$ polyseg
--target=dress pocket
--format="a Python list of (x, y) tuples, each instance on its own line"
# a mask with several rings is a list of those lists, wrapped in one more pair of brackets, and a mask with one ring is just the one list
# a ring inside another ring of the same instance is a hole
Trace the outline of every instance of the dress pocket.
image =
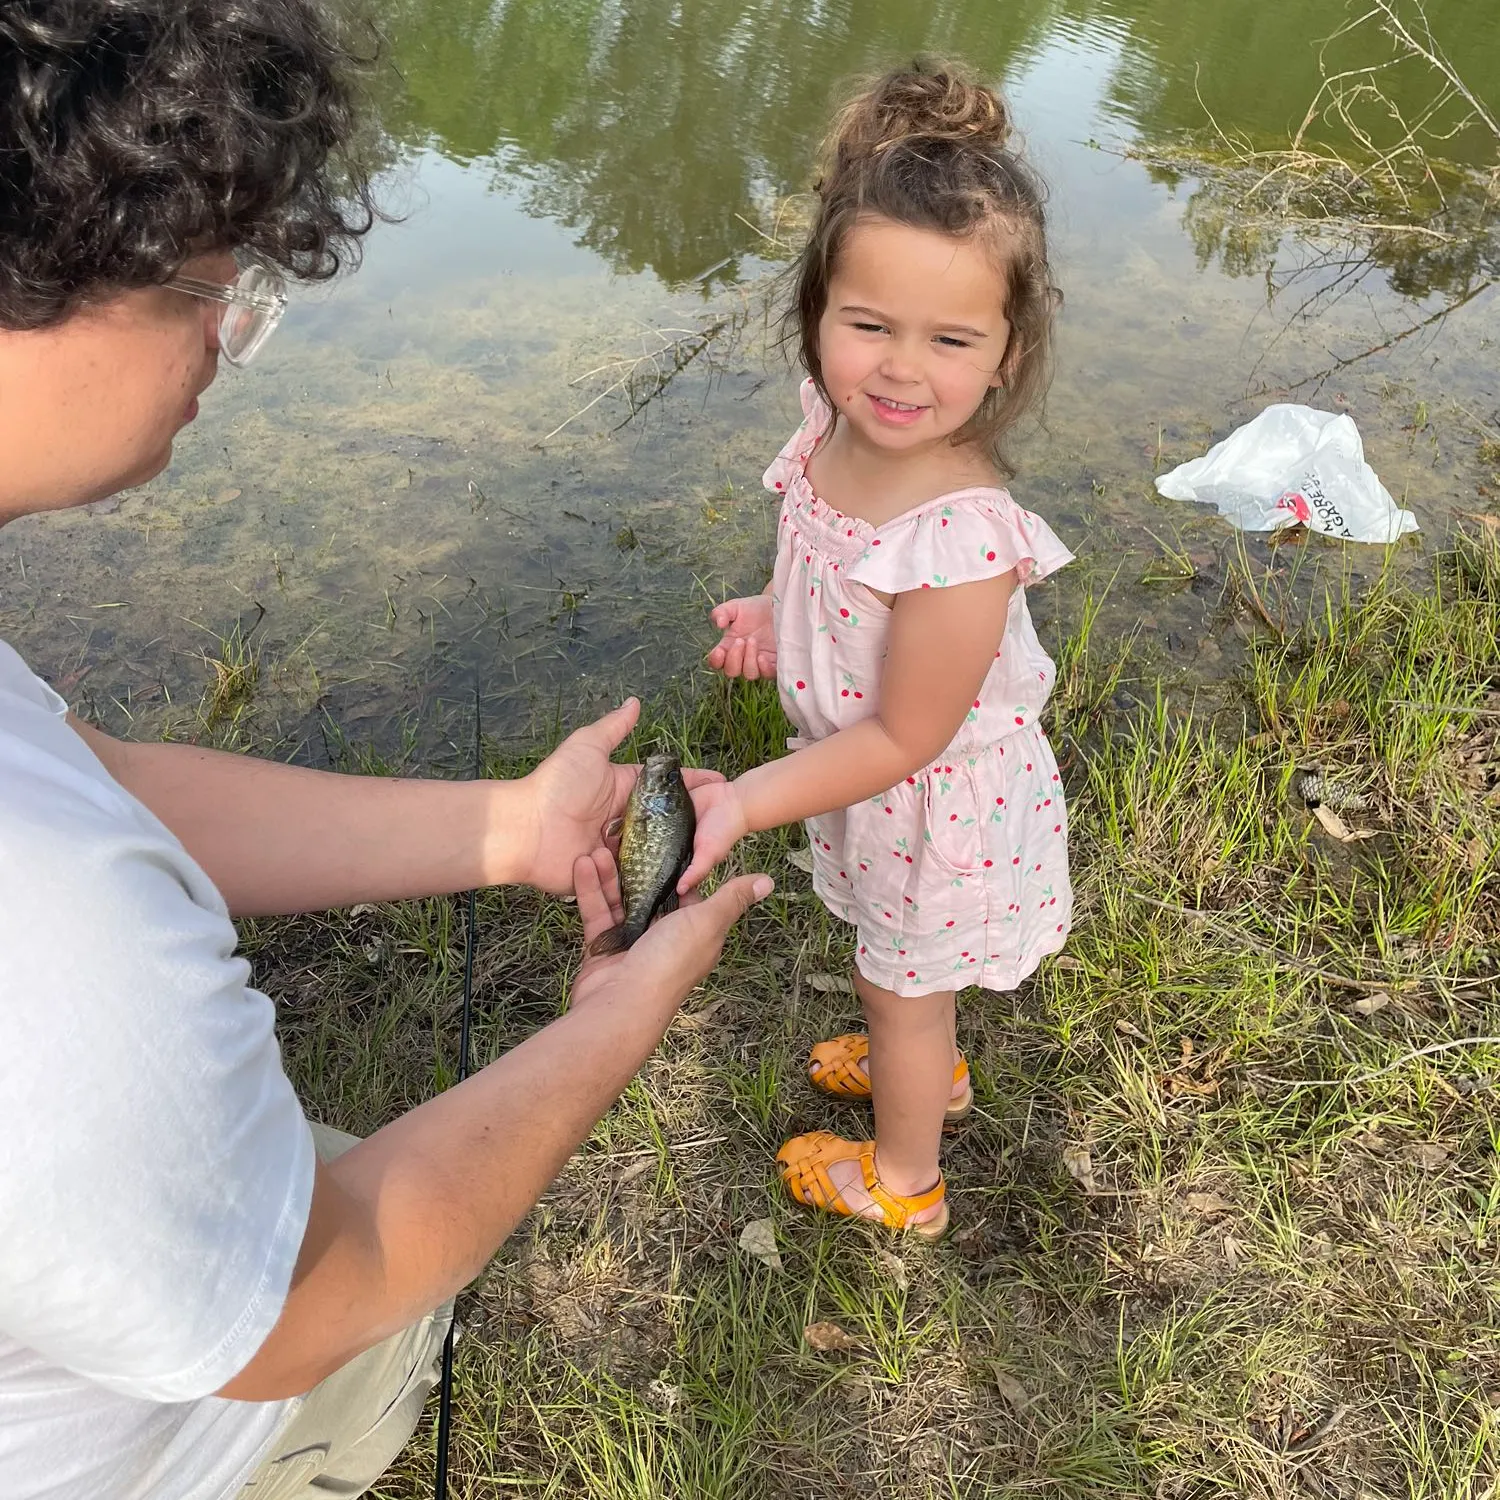
[(977, 784), (972, 763), (967, 757), (934, 765), (924, 774), (924, 854), (940, 869), (953, 876), (970, 875), (982, 869), (984, 856)]

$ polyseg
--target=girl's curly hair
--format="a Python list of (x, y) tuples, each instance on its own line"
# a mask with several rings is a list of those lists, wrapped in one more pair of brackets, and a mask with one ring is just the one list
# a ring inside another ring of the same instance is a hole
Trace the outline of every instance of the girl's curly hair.
[(792, 294), (784, 326), (805, 367), (834, 413), (837, 409), (824, 385), (817, 338), (839, 254), (855, 224), (866, 215), (965, 238), (976, 236), (989, 248), (1006, 291), (1006, 314), (1012, 333), (1000, 370), (1004, 385), (989, 392), (977, 412), (951, 440), (982, 445), (1004, 475), (1013, 472), (999, 446), (1005, 433), (1031, 408), (1040, 405), (1050, 380), (1054, 318), (1062, 295), (1053, 285), (1046, 240), (1045, 184), (1010, 145), (1011, 121), (1000, 96), (952, 67), (921, 62), (873, 81), (845, 105), (825, 142), (816, 218), (808, 241), (792, 269)]
[(56, 323), (84, 302), (167, 280), (190, 255), (211, 248), (233, 248), (303, 279), (326, 279), (358, 259), (358, 241), (377, 217), (367, 180), (344, 153), (354, 125), (354, 105), (344, 72), (353, 59), (313, 0), (6, 0), (0, 8), (0, 328), (33, 329)]

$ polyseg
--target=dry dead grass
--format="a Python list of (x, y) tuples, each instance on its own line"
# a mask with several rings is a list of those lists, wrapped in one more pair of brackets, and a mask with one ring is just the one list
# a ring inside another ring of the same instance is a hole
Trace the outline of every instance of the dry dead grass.
[[(1066, 955), (1016, 996), (965, 995), (961, 1036), (974, 1063), (980, 1109), (947, 1149), (956, 1233), (936, 1248), (798, 1214), (772, 1188), (771, 1153), (787, 1132), (856, 1117), (812, 1091), (801, 1075), (807, 1044), (852, 1022), (851, 999), (813, 980), (847, 968), (848, 937), (811, 898), (786, 833), (758, 837), (743, 859), (778, 874), (778, 895), (751, 915), (648, 1067), (462, 1304), (453, 1464), (454, 1495), (600, 1497), (1115, 1496), (1474, 1500), (1496, 1495), (1500, 1409), (1500, 1130), (1493, 1111), (1500, 1047), (1463, 1040), (1497, 1034), (1500, 553), (1493, 541), (1463, 542), (1427, 593), (1388, 580), (1266, 640), (1239, 689), (1250, 733), (1225, 738), (1167, 701), (1123, 718), (1100, 688), (1123, 670), (1083, 634), (1069, 644), (1057, 717), (1074, 811), (1080, 919)], [(366, 1132), (451, 1080), (462, 953), (457, 902), (433, 901), (246, 928), (259, 982), (280, 1000), (286, 1057), (314, 1113)], [(513, 890), (480, 899), (475, 1057), (492, 1057), (556, 1013), (578, 946), (567, 905)], [(652, 725), (728, 771), (775, 751), (782, 731), (772, 694), (717, 688)], [(1296, 795), (1305, 767), (1358, 782), (1366, 806), (1349, 821), (1374, 837), (1341, 844)], [(431, 1493), (433, 1432), (426, 1424), (378, 1495), (394, 1500)], [(780, 1271), (738, 1248), (746, 1222), (773, 1219)]]

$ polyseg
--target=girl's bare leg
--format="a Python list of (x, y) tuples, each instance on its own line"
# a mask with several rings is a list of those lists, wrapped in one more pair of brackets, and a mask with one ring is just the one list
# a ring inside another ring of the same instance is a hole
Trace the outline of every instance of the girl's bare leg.
[[(955, 994), (951, 991), (920, 997), (899, 997), (855, 975), (855, 984), (867, 1017), (870, 1046), (869, 1062), (876, 1127), (876, 1170), (884, 1187), (906, 1197), (932, 1189), (939, 1176), (938, 1153), (945, 1112), (953, 1092)], [(830, 1175), (850, 1210), (880, 1214), (863, 1190), (858, 1164), (850, 1161), (830, 1168)], [(942, 1211), (940, 1205), (918, 1215), (918, 1222), (935, 1217)]]
[(893, 1192), (909, 1196), (932, 1188), (938, 1177), (938, 1156), (945, 1111), (951, 1097), (954, 1047), (955, 993), (950, 991), (919, 997), (899, 997), (856, 976), (856, 987), (865, 1010), (870, 1038), (870, 1069), (877, 1142), (877, 1170), (883, 1183)]
[[(956, 1005), (950, 1003), (948, 1011), (948, 1033), (950, 1042), (951, 1058), (949, 1069), (950, 1088), (949, 1097), (952, 1102), (963, 1100), (971, 1085), (967, 1082), (952, 1083), (953, 1071), (963, 1058), (956, 1037)], [(868, 990), (884, 996), (890, 993), (873, 986), (855, 971), (854, 976), (855, 988), (863, 999)], [(870, 1076), (869, 1058), (865, 1057), (857, 1065), (866, 1077)], [(865, 1006), (867, 1016), (869, 1012), (868, 1002)], [(900, 997), (890, 996), (894, 1000)]]

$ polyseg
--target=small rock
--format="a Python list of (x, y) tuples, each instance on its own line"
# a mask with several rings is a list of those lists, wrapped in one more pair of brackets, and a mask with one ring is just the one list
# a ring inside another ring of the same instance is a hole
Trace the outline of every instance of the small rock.
[(672, 1411), (679, 1403), (683, 1394), (681, 1387), (658, 1378), (651, 1381), (648, 1390), (652, 1402), (659, 1408), (666, 1411)]
[(1027, 1391), (1018, 1378), (1006, 1371), (994, 1370), (995, 1382), (1000, 1395), (1018, 1413), (1024, 1412), (1034, 1399)]
[(906, 1269), (902, 1260), (891, 1251), (883, 1248), (876, 1251), (876, 1259), (890, 1276), (897, 1289), (903, 1292), (907, 1290), (908, 1284)]

